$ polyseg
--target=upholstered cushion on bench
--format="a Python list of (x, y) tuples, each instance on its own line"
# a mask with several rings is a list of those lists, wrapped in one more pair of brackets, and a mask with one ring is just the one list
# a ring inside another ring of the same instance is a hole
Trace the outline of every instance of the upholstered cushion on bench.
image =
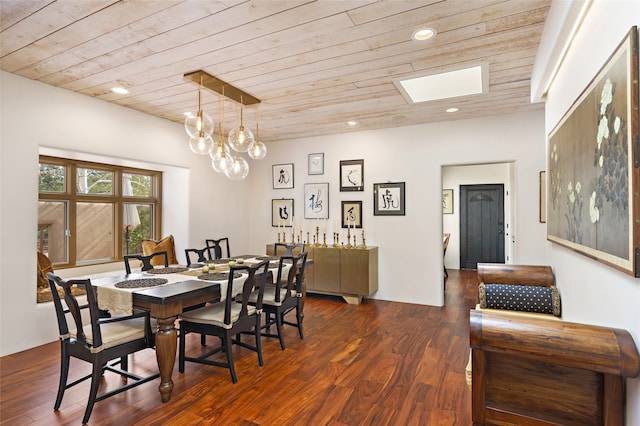
[(555, 286), (548, 287), (521, 285), (495, 284), (491, 284), (479, 283), (479, 305), (481, 309), (497, 309), (540, 313), (552, 315), (560, 318), (561, 312), (561, 306), (559, 294)]

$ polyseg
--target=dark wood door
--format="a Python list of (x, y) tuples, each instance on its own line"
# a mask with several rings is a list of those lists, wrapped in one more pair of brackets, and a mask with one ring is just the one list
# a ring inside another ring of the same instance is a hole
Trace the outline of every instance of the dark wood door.
[(460, 269), (476, 269), (479, 262), (504, 263), (504, 184), (492, 184), (490, 185), (461, 185), (460, 190)]

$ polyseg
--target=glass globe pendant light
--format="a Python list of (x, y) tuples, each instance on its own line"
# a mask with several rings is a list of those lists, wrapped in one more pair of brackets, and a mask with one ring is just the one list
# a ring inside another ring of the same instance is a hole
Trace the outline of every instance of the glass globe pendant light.
[(213, 150), (214, 144), (212, 137), (208, 134), (205, 134), (204, 131), (201, 131), (198, 137), (191, 137), (189, 141), (189, 145), (192, 152), (196, 154), (203, 155), (207, 155)]
[(212, 137), (213, 127), (213, 122), (211, 118), (202, 111), (201, 100), (202, 78), (198, 92), (198, 110), (196, 116), (190, 115), (185, 119), (185, 128), (187, 133), (190, 137), (189, 145), (192, 152), (201, 155), (208, 155), (213, 149), (213, 141)]
[(218, 173), (224, 173), (232, 167), (234, 162), (231, 153), (229, 146), (223, 142), (222, 137), (222, 130), (221, 123), (219, 123), (218, 137), (218, 141), (216, 145), (210, 154), (210, 156), (212, 159), (212, 168)]
[(267, 148), (265, 144), (259, 140), (258, 114), (258, 107), (256, 107), (256, 125), (255, 140), (253, 145), (249, 148), (248, 153), (249, 157), (256, 160), (260, 160), (265, 158), (267, 153)]
[(254, 143), (254, 136), (252, 132), (248, 129), (243, 126), (243, 115), (242, 98), (241, 96), (240, 117), (240, 126), (230, 131), (228, 137), (228, 141), (231, 148), (238, 152), (247, 152)]
[(243, 180), (248, 176), (249, 172), (249, 165), (247, 161), (242, 157), (236, 154), (233, 160), (233, 164), (231, 168), (225, 171), (225, 175), (232, 180)]

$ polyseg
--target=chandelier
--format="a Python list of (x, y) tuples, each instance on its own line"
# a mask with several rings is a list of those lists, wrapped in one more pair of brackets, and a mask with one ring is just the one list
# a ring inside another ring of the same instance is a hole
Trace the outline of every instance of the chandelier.
[[(249, 157), (256, 160), (265, 158), (267, 151), (266, 145), (258, 139), (258, 106), (261, 101), (245, 92), (199, 69), (199, 71), (184, 74), (185, 80), (199, 84), (198, 95), (198, 114), (188, 116), (185, 121), (185, 128), (190, 138), (189, 145), (192, 151), (197, 154), (210, 156), (212, 168), (219, 173), (224, 173), (230, 180), (241, 180), (247, 177), (249, 172), (249, 162), (239, 154), (248, 153)], [(218, 119), (216, 127), (211, 118), (202, 111), (201, 96), (201, 90), (204, 87), (221, 95), (218, 104)], [(224, 106), (227, 99), (239, 104), (239, 126), (229, 131), (226, 144), (224, 136)], [(244, 106), (255, 105), (256, 113), (256, 127), (255, 134), (249, 129), (244, 126), (243, 119)], [(214, 128), (216, 128), (217, 139), (214, 143)]]

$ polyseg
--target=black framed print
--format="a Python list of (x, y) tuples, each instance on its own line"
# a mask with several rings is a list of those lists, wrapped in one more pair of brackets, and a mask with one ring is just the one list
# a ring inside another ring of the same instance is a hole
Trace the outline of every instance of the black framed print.
[(291, 226), (294, 213), (294, 199), (283, 199), (272, 199), (272, 227)]
[(396, 215), (405, 216), (405, 182), (398, 182), (396, 183), (375, 183), (373, 192), (374, 194), (374, 215)]
[(273, 189), (283, 189), (294, 188), (294, 167), (293, 163), (289, 163), (285, 164), (276, 164), (272, 166)]
[(304, 215), (305, 219), (329, 219), (329, 183), (309, 183), (304, 185)]
[(308, 155), (308, 175), (320, 175), (324, 174), (324, 153), (313, 153)]
[(340, 160), (340, 192), (349, 191), (364, 191), (364, 160), (360, 159), (361, 160)]
[(362, 228), (362, 201), (341, 201), (342, 209), (341, 207), (342, 217), (342, 228)]

